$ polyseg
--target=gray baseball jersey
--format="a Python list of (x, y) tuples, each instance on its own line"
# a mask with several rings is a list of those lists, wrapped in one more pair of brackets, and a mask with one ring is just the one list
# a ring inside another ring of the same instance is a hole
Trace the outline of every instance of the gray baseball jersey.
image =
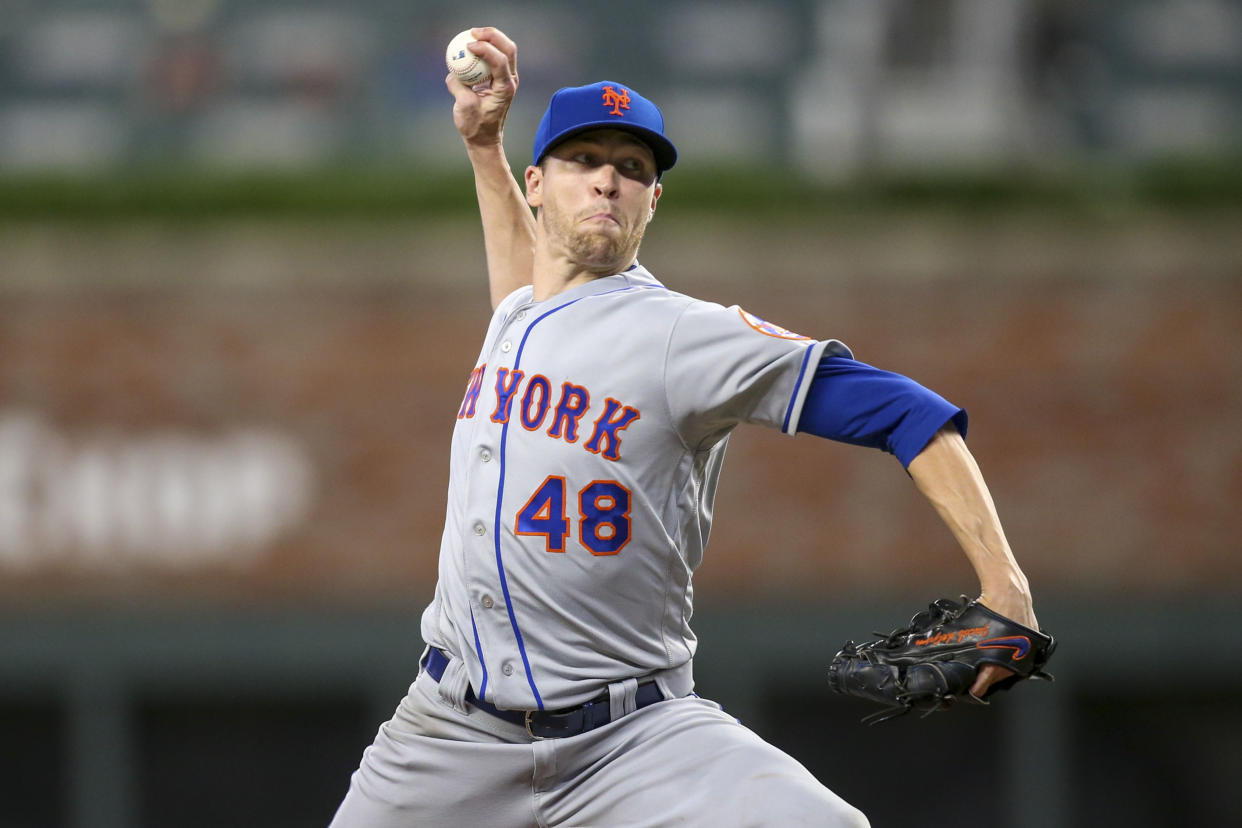
[(669, 291), (640, 265), (533, 303), (531, 287), (518, 290), (498, 305), (462, 402), (452, 442), (448, 506), (435, 596), (422, 618), (422, 638), (465, 662), (462, 676), (480, 697), (505, 710), (556, 709), (582, 704), (609, 683), (652, 676), (670, 698), (690, 692), (695, 639), (690, 627), (693, 571), (700, 563), (711, 525), (713, 500), (728, 434), (738, 423), (757, 423), (794, 433), (815, 366), (825, 353), (851, 356), (843, 343), (808, 339), (761, 320), (737, 307), (728, 308)]

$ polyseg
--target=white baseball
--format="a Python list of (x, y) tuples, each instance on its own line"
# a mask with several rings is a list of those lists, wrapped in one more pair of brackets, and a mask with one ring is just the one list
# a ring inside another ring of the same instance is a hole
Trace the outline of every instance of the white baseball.
[(488, 64), (465, 47), (476, 39), (468, 29), (453, 37), (446, 50), (446, 62), (448, 69), (456, 75), (461, 82), (468, 86), (473, 86), (491, 78), (491, 71)]

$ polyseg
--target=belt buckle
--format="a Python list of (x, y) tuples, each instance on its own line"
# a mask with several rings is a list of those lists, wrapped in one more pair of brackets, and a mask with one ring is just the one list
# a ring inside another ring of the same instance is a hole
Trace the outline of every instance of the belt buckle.
[(533, 732), (531, 724), (533, 715), (535, 711), (527, 710), (524, 714), (524, 724), (526, 731), (531, 738), (538, 741), (544, 740), (544, 737), (538, 735)]

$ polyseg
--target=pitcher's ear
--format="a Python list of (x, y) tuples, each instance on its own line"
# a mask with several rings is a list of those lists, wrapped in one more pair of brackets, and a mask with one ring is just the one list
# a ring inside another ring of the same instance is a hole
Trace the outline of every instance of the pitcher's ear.
[(532, 207), (537, 207), (541, 206), (541, 198), (543, 170), (540, 166), (528, 166), (525, 171), (525, 195), (527, 203)]

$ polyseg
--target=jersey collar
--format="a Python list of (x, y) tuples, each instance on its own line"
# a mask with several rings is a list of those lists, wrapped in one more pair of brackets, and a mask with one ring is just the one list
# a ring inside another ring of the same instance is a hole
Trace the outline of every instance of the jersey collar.
[(615, 291), (629, 287), (665, 287), (652, 274), (639, 264), (637, 262), (625, 271), (609, 276), (594, 279), (589, 282), (567, 289), (537, 304), (546, 305), (560, 305), (587, 297)]

